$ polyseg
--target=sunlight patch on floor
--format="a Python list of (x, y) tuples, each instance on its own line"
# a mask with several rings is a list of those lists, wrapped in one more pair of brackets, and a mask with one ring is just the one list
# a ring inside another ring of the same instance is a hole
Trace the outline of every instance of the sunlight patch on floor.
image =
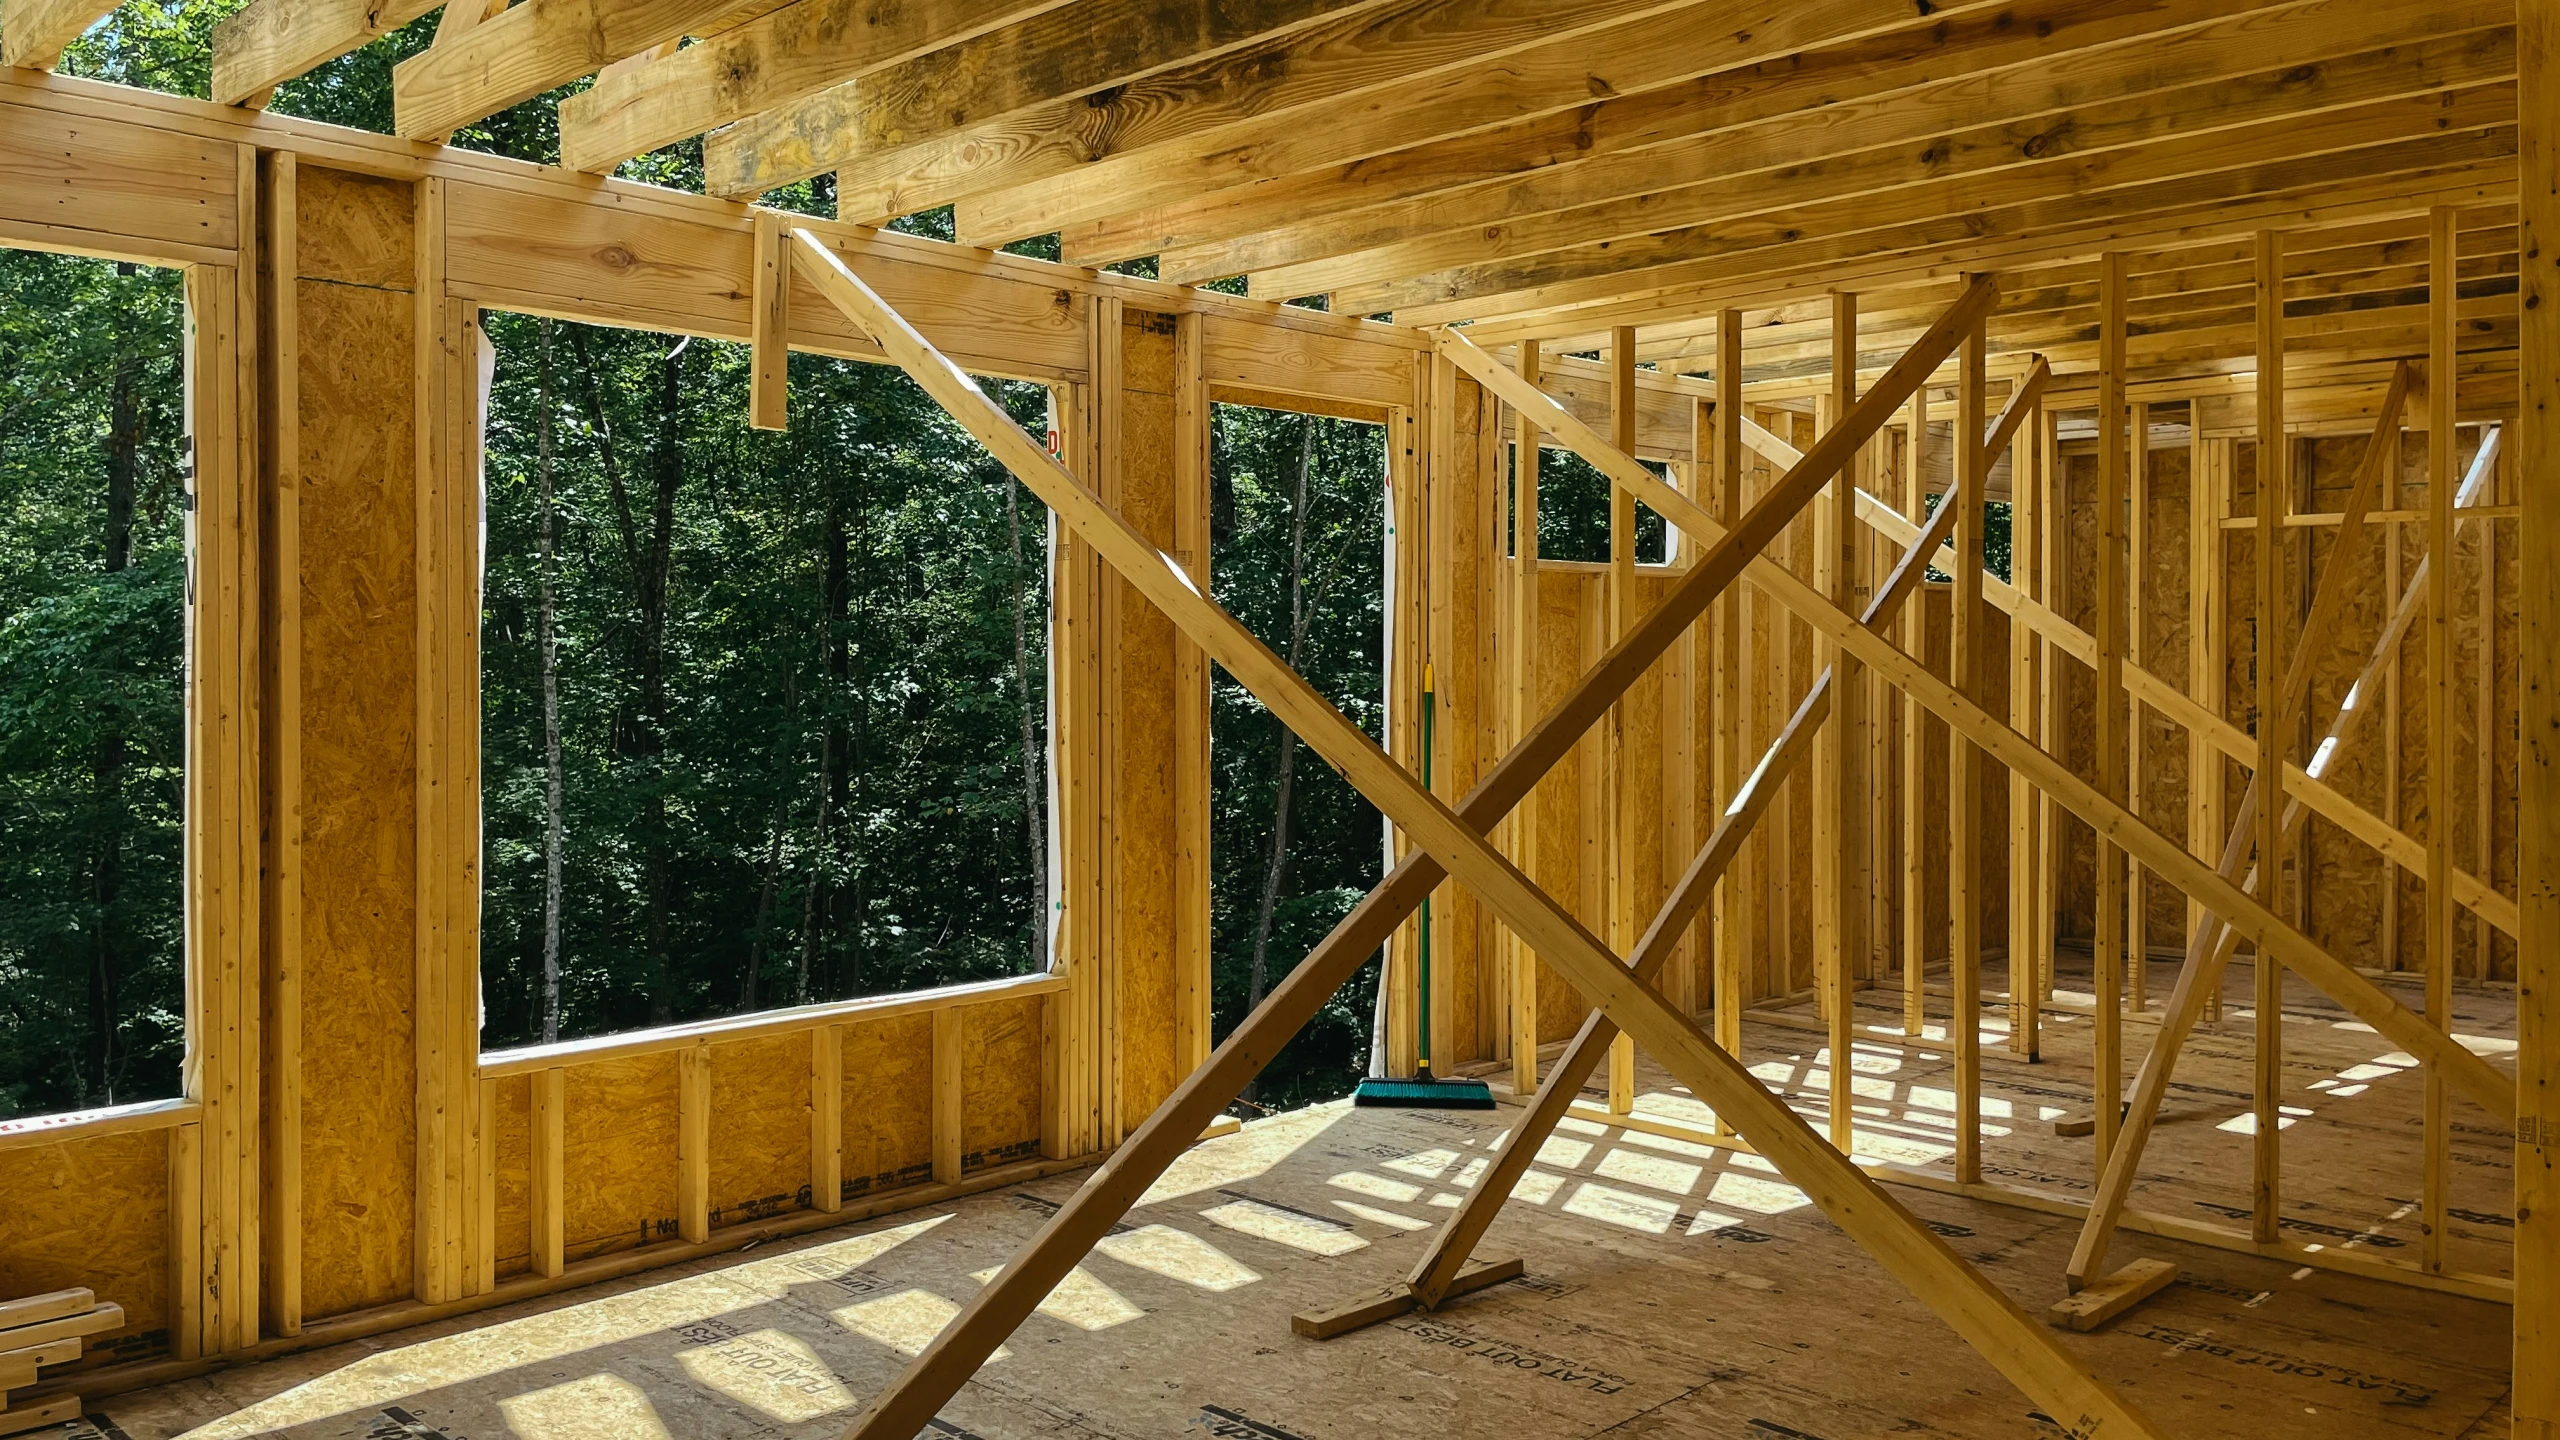
[(1252, 1200), (1236, 1200), (1199, 1212), (1202, 1217), (1220, 1226), (1292, 1249), (1319, 1256), (1334, 1257), (1367, 1248), (1368, 1242), (1346, 1227)]
[(797, 1424), (853, 1406), (854, 1397), (807, 1343), (778, 1329), (767, 1329), (678, 1352), (677, 1359), (695, 1384), (718, 1392), (780, 1423)]
[[(1085, 1331), (1100, 1331), (1140, 1318), (1147, 1312), (1080, 1266), (1069, 1273), (1036, 1308), (1039, 1313)], [(997, 1266), (974, 1272), (971, 1278), (983, 1286), (1000, 1272)]]
[(641, 1386), (616, 1374), (598, 1374), (498, 1401), (499, 1411), (517, 1440), (674, 1440)]
[(1260, 1280), (1260, 1275), (1225, 1254), (1203, 1238), (1161, 1223), (1105, 1237), (1095, 1248), (1097, 1252), (1123, 1263), (1202, 1290), (1219, 1292), (1236, 1289)]
[[(959, 1313), (959, 1306), (945, 1297), (920, 1288), (911, 1288), (837, 1309), (831, 1315), (838, 1325), (912, 1359)], [(1005, 1359), (1010, 1351), (999, 1345), (990, 1361)]]

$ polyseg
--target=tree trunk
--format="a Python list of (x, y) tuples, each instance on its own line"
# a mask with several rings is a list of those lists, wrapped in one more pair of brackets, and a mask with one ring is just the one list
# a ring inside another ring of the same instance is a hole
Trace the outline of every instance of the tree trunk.
[[(128, 746), (122, 717), (111, 701), (103, 706), (98, 718), (98, 742), (93, 761), (93, 792), (97, 810), (97, 846), (90, 898), (95, 907), (88, 997), (90, 1089), (97, 1102), (113, 1104), (121, 1059), (117, 1050), (123, 960), (119, 912), (127, 821), (124, 790)], [(142, 427), (139, 362), (132, 349), (131, 336), (120, 327), (109, 399), (109, 429), (104, 452), (105, 510), (101, 568), (110, 576), (128, 571), (131, 564)], [(122, 262), (116, 267), (120, 277), (134, 274), (135, 266)]]
[(539, 520), (539, 563), (538, 648), (544, 724), (545, 767), (544, 881), (540, 1023), (543, 1043), (557, 1042), (560, 1028), (560, 951), (563, 895), (564, 791), (556, 622), (555, 433), (556, 378), (553, 347), (554, 321), (539, 320), (540, 362), (538, 445)]
[(811, 854), (811, 877), (804, 901), (798, 985), (801, 1004), (809, 999), (815, 961), (823, 942), (824, 927), (833, 910), (829, 873), (834, 854), (832, 821), (843, 801), (839, 768), (848, 745), (843, 733), (850, 665), (847, 645), (850, 567), (848, 535), (841, 506), (830, 496), (822, 528), (822, 660), (827, 682), (821, 708), (823, 723), (819, 771), (817, 835)]
[[(1272, 941), (1272, 912), (1280, 909), (1280, 885), (1288, 874), (1288, 810), (1291, 778), (1298, 767), (1298, 734), (1280, 724), (1280, 783), (1272, 800), (1272, 857), (1262, 873), (1262, 906), (1254, 917), (1254, 970), (1245, 1008), (1257, 1007), (1267, 984), (1266, 961)], [(1290, 524), (1288, 528), (1288, 669), (1295, 669), (1306, 654), (1306, 629), (1311, 618), (1306, 603), (1306, 478), (1316, 462), (1316, 417), (1301, 418), (1298, 433), (1298, 486), (1290, 497)]]
[(1049, 909), (1046, 869), (1045, 796), (1043, 762), (1034, 715), (1038, 700), (1028, 655), (1027, 563), (1023, 548), (1018, 482), (1009, 476), (1005, 479), (1008, 533), (1013, 565), (1011, 589), (1015, 678), (1020, 705), (1020, 735), (1023, 759), (1023, 780), (1030, 879), (1031, 916), (1028, 972), (1046, 970)]

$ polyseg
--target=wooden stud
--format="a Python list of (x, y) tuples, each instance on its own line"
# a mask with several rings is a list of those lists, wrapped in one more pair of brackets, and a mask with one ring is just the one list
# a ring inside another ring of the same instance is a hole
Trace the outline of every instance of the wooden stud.
[(937, 1183), (955, 1183), (962, 1175), (964, 1129), (962, 1051), (963, 1013), (959, 1007), (947, 1007), (934, 1011), (932, 1067), (932, 1114), (931, 1137), (933, 1174)]
[(186, 1362), (200, 1357), (208, 1351), (205, 1332), (203, 1165), (200, 1123), (185, 1123), (168, 1130), (169, 1254), (170, 1335), (173, 1357)]
[[(1901, 708), (1902, 911), (1900, 940), (1904, 999), (1903, 1029), (1906, 1037), (1919, 1037), (1925, 1032), (1928, 942), (1925, 860), (1930, 848), (1921, 796), (1925, 793), (1925, 711), (1917, 699), (1905, 694)], [(1930, 517), (1926, 492), (1927, 458), (1930, 445), (1928, 387), (1924, 383), (1911, 397), (1903, 497), (1906, 517), (1917, 527)], [(1902, 645), (1909, 654), (1924, 655), (1928, 652), (1925, 608), (1915, 606), (1904, 615)]]
[(810, 1203), (813, 1209), (829, 1213), (841, 1211), (843, 1199), (842, 1049), (843, 1027), (829, 1024), (811, 1030), (810, 1133), (811, 1162)]
[(529, 1076), (528, 1148), (529, 1154), (528, 1202), (530, 1255), (533, 1273), (544, 1278), (557, 1277), (565, 1272), (566, 1164), (565, 1120), (566, 1104), (566, 1069), (552, 1066)]
[[(1968, 737), (1952, 732), (1949, 756), (1949, 816), (1948, 875), (1950, 978), (1954, 1001), (1948, 1027), (1954, 1061), (1955, 1125), (1953, 1166), (1960, 1182), (1973, 1183), (1981, 1177), (1981, 973), (1983, 884), (1982, 821), (1985, 759)], [(1979, 324), (1967, 335), (1962, 351), (1954, 441), (1958, 471), (1955, 490), (1943, 504), (1955, 507), (1950, 676), (1956, 691), (1977, 703), (1984, 699), (1981, 623), (1984, 552), (1984, 501), (1989, 457), (1985, 449), (1987, 345)]]
[[(1864, 743), (1862, 700), (1867, 682), (1861, 667), (1834, 643), (1818, 646), (1827, 673), (1836, 675), (1834, 720), (1816, 739), (1818, 758), (1815, 805), (1816, 963), (1823, 985), (1828, 1050), (1828, 1134), (1833, 1146), (1846, 1153), (1853, 1143), (1853, 957), (1861, 951), (1864, 893), (1855, 888), (1864, 841), (1863, 807), (1852, 802), (1865, 780), (1858, 765)], [(1846, 610), (1856, 611), (1856, 559), (1861, 531), (1856, 521), (1857, 471), (1854, 459), (1831, 483), (1828, 504), (1816, 511), (1821, 546), (1815, 562), (1832, 600)], [(1834, 425), (1856, 405), (1857, 297), (1845, 291), (1832, 294), (1832, 379), (1827, 420)]]
[[(2284, 785), (2283, 720), (2287, 707), (2279, 689), (2277, 657), (2282, 654), (2277, 603), (2283, 504), (2290, 478), (2289, 439), (2283, 425), (2283, 235), (2273, 230), (2259, 232), (2257, 243), (2258, 283), (2255, 610), (2258, 805), (2255, 836), (2263, 899), (2279, 906), (2283, 889), (2280, 826)], [(2252, 1172), (2252, 1233), (2260, 1242), (2279, 1238), (2282, 964), (2262, 947), (2255, 958)]]
[[(1713, 616), (1716, 671), (1716, 798), (1728, 807), (1747, 781), (1747, 697), (1750, 692), (1747, 664), (1748, 589), (1745, 585), (1716, 601)], [(1714, 905), (1712, 1005), (1717, 1043), (1733, 1056), (1742, 1054), (1742, 1012), (1748, 1002), (1746, 981), (1761, 946), (1751, 888), (1741, 879), (1725, 879), (1717, 887)], [(1743, 514), (1743, 315), (1729, 308), (1717, 315), (1718, 348), (1715, 369), (1715, 504), (1718, 515), (1727, 526), (1739, 524)], [(1729, 1130), (1729, 1122), (1718, 1116), (1719, 1130)]]
[[(2011, 771), (2008, 785), (2009, 828), (2007, 944), (2009, 1051), (2030, 1061), (2041, 1055), (2043, 950), (2037, 915), (2037, 810), (2042, 800), (2021, 774)], [(2040, 594), (2045, 557), (2042, 551), (2044, 429), (2042, 399), (2039, 394), (2019, 439), (2010, 443), (2012, 517), (2011, 528), (2012, 584), (2021, 594)], [(2037, 640), (2028, 627), (2013, 620), (2009, 627), (2009, 692), (2011, 725), (2041, 745), (2052, 746), (2054, 739), (2040, 728), (2036, 694), (2040, 670)]]
[[(1634, 941), (1636, 879), (1634, 862), (1636, 801), (1630, 777), (1630, 704), (1623, 699), (1611, 709), (1604, 748), (1604, 801), (1607, 938), (1612, 952), (1625, 953)], [(1634, 496), (1623, 487), (1612, 486), (1609, 499), (1609, 558), (1603, 650), (1620, 642), (1633, 620), (1637, 534)], [(1634, 454), (1638, 403), (1636, 391), (1636, 331), (1631, 325), (1613, 329), (1609, 351), (1612, 442), (1622, 453)], [(1635, 1042), (1623, 1035), (1610, 1050), (1609, 1093), (1612, 1114), (1633, 1113), (1635, 1074)]]
[(792, 275), (785, 248), (788, 238), (782, 213), (759, 208), (754, 211), (755, 266), (751, 302), (749, 423), (752, 428), (773, 431), (788, 430), (790, 297)]
[(689, 1046), (679, 1053), (678, 1153), (677, 1215), (680, 1238), (689, 1243), (703, 1243), (709, 1239), (711, 1227), (711, 1113), (713, 1101), (712, 1060), (708, 1043)]
[[(2099, 377), (2099, 437), (2096, 708), (2093, 727), (2101, 793), (2114, 805), (2128, 802), (2124, 765), (2128, 744), (2123, 728), (2126, 578), (2127, 442), (2125, 431), (2126, 260), (2121, 251), (2110, 251), (2101, 259), (2101, 359)], [(2093, 935), (2095, 1160), (2102, 1169), (2116, 1141), (2122, 1091), (2121, 991), (2124, 968), (2125, 852), (2101, 836), (2096, 847), (2096, 905)]]
[[(2522, 930), (2517, 947), (2518, 1038), (2512, 1413), (2515, 1440), (2560, 1440), (2560, 992), (2553, 973), (2560, 950), (2560, 751), (2536, 737), (2519, 747), (2518, 878)], [(2548, 3), (2519, 6), (2520, 231), (2520, 417), (2514, 490), (2521, 504), (2519, 653), (2522, 735), (2545, 738), (2560, 728), (2560, 678), (2550, 673), (2560, 646), (2560, 420), (2560, 238), (2560, 138), (2552, 118), (2560, 113), (2560, 17)]]
[(298, 211), (298, 160), (289, 150), (271, 154), (264, 177), (259, 281), (267, 343), (262, 348), (260, 452), (264, 471), (260, 500), (263, 611), (261, 644), (269, 657), (260, 698), (264, 825), (261, 930), (267, 949), (263, 969), (264, 1106), (260, 1116), (263, 1184), (260, 1232), (264, 1330), (281, 1338), (300, 1334), (302, 1326), (303, 1167), (302, 1066), (302, 601), (300, 535), (300, 387)]
[[(1511, 647), (1512, 701), (1517, 731), (1522, 736), (1539, 713), (1539, 652), (1541, 647), (1540, 480), (1540, 433), (1529, 414), (1515, 410), (1514, 499), (1516, 568), (1514, 642)], [(1513, 1084), (1515, 1093), (1530, 1093), (1538, 1085), (1539, 1003), (1539, 964), (1534, 951), (1506, 928), (1503, 932), (1511, 955)], [(1519, 805), (1511, 817), (1517, 862), (1526, 871), (1534, 871), (1540, 843), (1537, 802)], [(1525, 382), (1536, 386), (1542, 377), (1540, 343), (1529, 339), (1518, 346), (1518, 369)]]
[[(1177, 1069), (1187, 1072), (1204, 1061), (1212, 1045), (1211, 907), (1210, 670), (1204, 653), (1186, 637), (1174, 641), (1173, 851), (1174, 879), (1174, 961), (1180, 990)], [(1210, 466), (1212, 411), (1207, 370), (1205, 317), (1191, 311), (1175, 316), (1173, 503), (1176, 558), (1204, 594), (1211, 588)]]
[[(2151, 555), (2152, 462), (2150, 448), (2151, 406), (2138, 400), (2130, 404), (2127, 530), (2127, 572), (2124, 655), (2135, 666), (2148, 667), (2148, 608), (2145, 602)], [(2139, 863), (2126, 866), (2125, 1009), (2136, 1016), (2147, 1011), (2148, 928), (2146, 871)], [(2126, 700), (2128, 723), (2125, 727), (2127, 804), (2134, 814), (2148, 818), (2147, 781), (2143, 760), (2148, 721), (2140, 699)]]
[[(2430, 345), (2427, 366), (2427, 610), (2425, 652), (2427, 749), (2426, 788), (2428, 824), (2424, 909), (2426, 1011), (2431, 1024), (2450, 1027), (2455, 912), (2451, 896), (2453, 617), (2452, 573), (2456, 396), (2454, 241), (2456, 211), (2440, 206), (2430, 213), (2429, 281)], [(2441, 1270), (2448, 1183), (2446, 1171), (2450, 1099), (2442, 1076), (2430, 1065), (2423, 1076), (2422, 1263), (2430, 1270)]]

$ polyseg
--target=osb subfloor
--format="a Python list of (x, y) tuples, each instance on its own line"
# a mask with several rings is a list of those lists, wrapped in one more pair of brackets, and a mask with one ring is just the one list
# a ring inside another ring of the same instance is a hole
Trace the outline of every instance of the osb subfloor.
[[(1198, 1147), (945, 1411), (939, 1435), (1336, 1437), (1401, 1435), (1821, 1437), (2058, 1435), (2027, 1401), (1755, 1158), (1575, 1120), (1556, 1139), (1483, 1248), (1527, 1258), (1527, 1279), (1322, 1345), (1294, 1337), (1287, 1317), (1399, 1278), (1515, 1112), (1391, 1112), (1334, 1105), (1283, 1115)], [(1070, 1176), (455, 1322), (218, 1374), (93, 1406), (130, 1436), (464, 1437), (557, 1440), (836, 1435), (855, 1410), (1078, 1182)], [(2172, 1258), (2183, 1280), (2108, 1329), (2063, 1342), (2180, 1436), (2503, 1436), (2508, 1311), (2501, 1306), (2126, 1233), (2114, 1255)], [(2297, 1234), (2392, 1255), (2416, 1254), (2417, 1076), (2297, 983), (2285, 1018), (2297, 1123), (2284, 1133)], [(2241, 968), (2222, 1025), (2201, 1037), (2136, 1203), (2213, 1219), (2245, 1201), (2248, 1137), (2219, 1127), (2247, 1109), (2247, 971)], [(2086, 1017), (2064, 1016), (2048, 1032), (2048, 1061), (2032, 1068), (1992, 1060), (1988, 1170), (2062, 1194), (2086, 1191), (2089, 1141), (2054, 1138), (2051, 1116), (2087, 1109)], [(1865, 1147), (1924, 1162), (1943, 1147), (1949, 1116), (1944, 1048), (1899, 1040), (1899, 995), (1867, 994), (1856, 1066)], [(2077, 1225), (2061, 1217), (1898, 1186), (1891, 1192), (2036, 1315), (2055, 1298)], [(2452, 1264), (2497, 1272), (2505, 1202), (2502, 1145), (2485, 1118), (2461, 1111), (2464, 1186)], [(1755, 1022), (1749, 1057), (1817, 1112), (1828, 1062), (1813, 1031)], [(2463, 991), (2458, 1028), (2490, 1049), (2513, 1029), (2507, 995)], [(1657, 1069), (1645, 1068), (1646, 1109), (1692, 1108)]]

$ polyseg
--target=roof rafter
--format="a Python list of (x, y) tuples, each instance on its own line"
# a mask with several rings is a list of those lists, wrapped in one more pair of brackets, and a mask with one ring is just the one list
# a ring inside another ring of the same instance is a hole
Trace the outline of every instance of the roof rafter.
[(729, 196), (758, 194), (838, 167), (859, 157), (1009, 116), (1041, 104), (1073, 99), (1319, 21), (1343, 11), (1373, 8), (1385, 0), (1080, 0), (893, 66), (857, 81), (840, 82), (776, 109), (748, 117), (708, 137), (705, 148), (706, 189)]

